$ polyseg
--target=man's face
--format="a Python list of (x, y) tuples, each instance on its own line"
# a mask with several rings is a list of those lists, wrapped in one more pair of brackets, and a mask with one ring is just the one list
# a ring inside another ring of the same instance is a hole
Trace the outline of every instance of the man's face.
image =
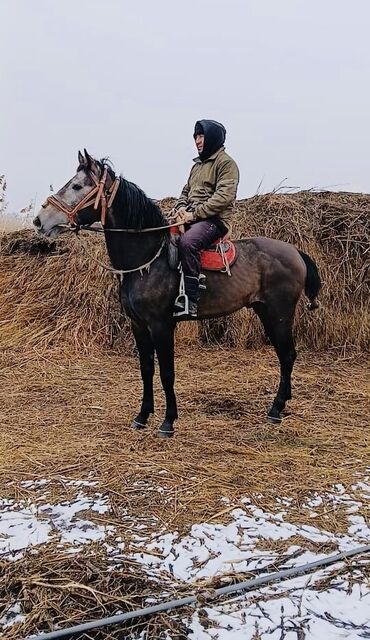
[(199, 154), (202, 153), (204, 146), (204, 135), (202, 134), (197, 134), (195, 138), (195, 143)]

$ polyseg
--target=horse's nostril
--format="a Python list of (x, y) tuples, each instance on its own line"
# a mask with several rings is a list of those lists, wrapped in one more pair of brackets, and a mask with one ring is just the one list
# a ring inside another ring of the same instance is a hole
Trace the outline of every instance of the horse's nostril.
[(39, 217), (37, 215), (33, 221), (34, 226), (36, 226), (38, 228), (42, 227), (41, 226), (41, 222)]

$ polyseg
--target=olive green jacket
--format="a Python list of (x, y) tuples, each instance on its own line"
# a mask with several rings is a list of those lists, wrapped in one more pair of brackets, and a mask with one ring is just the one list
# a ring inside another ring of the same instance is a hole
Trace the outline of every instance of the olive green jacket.
[(202, 162), (198, 157), (194, 161), (194, 165), (191, 170), (189, 178), (178, 200), (175, 205), (175, 209), (183, 207), (193, 211), (196, 221), (203, 220), (218, 215), (230, 232), (231, 222), (239, 179), (239, 171), (236, 163), (225, 151), (222, 147), (206, 160)]

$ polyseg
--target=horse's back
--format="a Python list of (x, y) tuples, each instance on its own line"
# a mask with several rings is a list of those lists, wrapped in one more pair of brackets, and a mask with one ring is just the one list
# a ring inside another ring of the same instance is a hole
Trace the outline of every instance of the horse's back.
[(255, 254), (257, 258), (259, 253), (266, 259), (270, 258), (274, 261), (279, 261), (282, 266), (294, 269), (295, 272), (301, 273), (305, 279), (306, 269), (305, 264), (297, 248), (292, 244), (276, 239), (264, 237), (254, 237), (235, 241), (235, 245), (243, 253), (245, 249), (249, 254)]

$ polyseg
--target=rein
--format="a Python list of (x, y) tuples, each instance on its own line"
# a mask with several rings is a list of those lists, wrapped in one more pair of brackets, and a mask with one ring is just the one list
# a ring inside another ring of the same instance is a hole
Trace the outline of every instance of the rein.
[[(107, 210), (111, 208), (120, 184), (120, 178), (117, 176), (108, 189), (105, 185), (109, 174), (106, 166), (99, 181), (92, 171), (89, 171), (89, 175), (95, 186), (73, 207), (69, 206), (63, 202), (55, 195), (50, 195), (42, 205), (42, 208), (46, 208), (50, 204), (67, 215), (69, 224), (57, 226), (74, 231), (77, 235), (80, 230), (92, 231), (99, 233), (112, 232), (139, 233), (159, 231), (169, 229), (174, 226), (180, 227), (184, 224), (176, 222), (158, 227), (139, 229), (105, 229), (106, 214)], [(165, 243), (165, 238), (163, 238), (159, 248), (153, 258), (141, 265), (135, 268), (126, 270), (116, 269), (105, 264), (95, 258), (81, 245), (86, 254), (96, 263), (106, 270), (118, 276), (122, 282), (123, 275), (140, 271), (142, 276), (144, 270), (149, 271), (151, 265), (160, 255)], [(77, 216), (78, 212), (92, 205), (96, 211), (100, 204), (101, 210), (101, 217), (100, 221), (102, 228), (95, 228), (91, 225), (79, 225), (77, 221)]]
[(165, 244), (165, 238), (163, 238), (159, 248), (154, 257), (145, 263), (135, 268), (127, 270), (119, 269), (115, 269), (105, 264), (90, 254), (82, 243), (81, 246), (88, 257), (105, 270), (119, 277), (121, 284), (124, 275), (140, 271), (142, 277), (144, 269), (149, 272), (151, 264), (159, 257)]
[[(90, 254), (82, 243), (81, 245), (84, 251), (88, 256), (88, 257), (105, 270), (119, 277), (122, 284), (123, 275), (140, 271), (142, 277), (144, 269), (149, 272), (151, 264), (159, 257), (165, 244), (166, 238), (163, 238), (160, 246), (155, 256), (145, 263), (133, 269), (127, 270), (118, 270), (103, 263)], [(107, 229), (95, 227), (91, 225), (57, 225), (61, 227), (65, 227), (75, 233), (77, 238), (79, 231), (89, 231), (97, 233), (105, 233), (105, 231), (110, 231), (130, 233), (140, 233), (157, 231), (167, 229), (176, 226), (182, 226), (184, 223), (175, 223), (159, 227), (140, 229)]]
[[(133, 233), (139, 233), (152, 232), (171, 229), (173, 227), (180, 227), (185, 224), (182, 222), (174, 222), (167, 225), (156, 227), (139, 229), (125, 228), (103, 228), (95, 227), (92, 225), (82, 225), (74, 224), (72, 230), (82, 230), (89, 231), (97, 233), (114, 232)], [(71, 225), (57, 225), (60, 227), (71, 229)]]

